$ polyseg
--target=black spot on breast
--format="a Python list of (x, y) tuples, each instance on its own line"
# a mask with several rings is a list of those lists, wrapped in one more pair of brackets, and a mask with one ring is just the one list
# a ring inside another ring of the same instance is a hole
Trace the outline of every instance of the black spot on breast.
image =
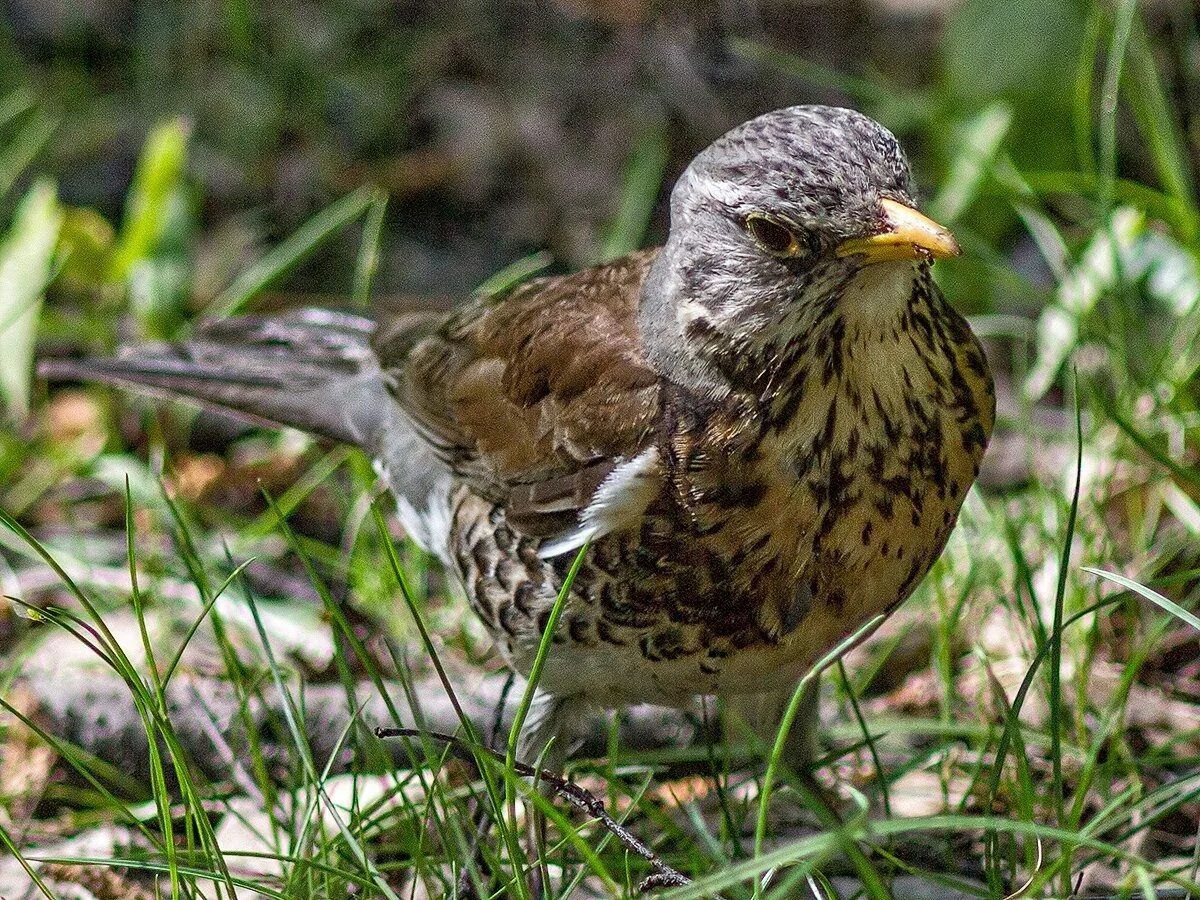
[(891, 495), (906, 497), (911, 497), (913, 492), (912, 480), (908, 474), (901, 474), (892, 477), (881, 479), (880, 483)]
[(576, 557), (576, 551), (567, 553), (563, 553), (553, 557), (548, 561), (553, 571), (560, 581), (565, 580), (573, 565)]
[(781, 604), (780, 619), (782, 634), (786, 635), (795, 630), (808, 615), (811, 609), (813, 598), (812, 586), (807, 582), (802, 582), (793, 593), (787, 601)]
[(847, 596), (844, 590), (840, 588), (832, 588), (826, 593), (825, 602), (828, 608), (836, 615), (840, 616), (844, 611), (847, 600)]
[(619, 647), (626, 646), (627, 642), (618, 636), (615, 629), (609, 622), (602, 618), (596, 622), (596, 631), (600, 640), (606, 643)]
[(847, 505), (849, 490), (853, 481), (847, 466), (843, 465), (845, 461), (841, 456), (831, 462), (830, 470), (827, 484), (825, 500), (827, 504), (840, 510)]
[(963, 447), (969, 453), (973, 453), (977, 450), (981, 450), (987, 445), (987, 435), (981, 423), (975, 422), (963, 433)]
[(919, 578), (923, 575), (927, 567), (925, 560), (918, 555), (910, 564), (906, 576), (901, 585), (899, 591), (900, 598), (907, 597)]
[(758, 505), (766, 493), (766, 485), (762, 481), (751, 479), (726, 482), (703, 492), (703, 502), (712, 503), (727, 509), (744, 508), (752, 508)]
[(967, 364), (974, 374), (987, 382), (987, 388), (992, 389), (991, 380), (987, 378), (988, 372), (988, 368), (982, 352), (981, 353), (977, 346), (970, 345), (966, 353), (966, 360)]
[(536, 587), (532, 581), (527, 580), (518, 585), (513, 595), (513, 605), (523, 614), (528, 617), (532, 615), (532, 602), (535, 598), (536, 592)]
[(573, 616), (568, 623), (568, 633), (572, 641), (576, 644), (587, 646), (593, 646), (595, 642), (590, 633), (590, 622), (581, 616)]
[(857, 456), (860, 443), (860, 432), (857, 426), (852, 426), (846, 442), (846, 452), (849, 457), (853, 459)]

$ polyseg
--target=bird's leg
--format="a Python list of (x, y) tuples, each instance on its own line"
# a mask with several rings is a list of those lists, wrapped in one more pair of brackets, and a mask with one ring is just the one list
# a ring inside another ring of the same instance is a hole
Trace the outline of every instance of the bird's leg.
[[(840, 822), (838, 797), (816, 778), (814, 766), (819, 750), (819, 677), (813, 677), (802, 692), (796, 714), (784, 743), (781, 761), (797, 780), (804, 806), (814, 812), (822, 822)], [(785, 691), (775, 691), (752, 695), (740, 695), (727, 699), (724, 726), (727, 740), (744, 738), (746, 728), (764, 745), (767, 760), (773, 750), (782, 722), (795, 691), (794, 687)]]
[(580, 697), (549, 694), (539, 689), (534, 696), (518, 739), (516, 756), (518, 760), (546, 771), (562, 773), (570, 753), (582, 739), (582, 725), (589, 707), (588, 703)]
[[(571, 696), (563, 697), (538, 690), (535, 694), (518, 740), (517, 759), (543, 771), (562, 774), (568, 757), (580, 739), (581, 725), (588, 706), (581, 698)], [(531, 803), (529, 819), (530, 850), (537, 854), (538, 863), (535, 874), (534, 896), (545, 896), (549, 891), (549, 878), (544, 856), (546, 844), (546, 826), (545, 817), (535, 803)], [(536, 782), (537, 789), (545, 799), (553, 796), (552, 788), (542, 782)]]
[[(779, 728), (795, 690), (794, 684), (786, 689), (727, 697), (725, 703), (724, 735), (727, 742), (739, 742), (747, 730), (764, 745), (768, 754), (775, 744)], [(782, 760), (796, 775), (806, 776), (817, 756), (819, 719), (819, 678), (813, 678), (804, 690), (797, 713), (786, 739)]]
[[(469, 854), (472, 864), (463, 867), (458, 886), (458, 896), (464, 900), (474, 900), (478, 895), (472, 876), (472, 868), (486, 878), (491, 875), (482, 852), (484, 840), (489, 829), (489, 812), (487, 805), (474, 799), (471, 806), (472, 835)], [(516, 673), (510, 670), (505, 680), (493, 714), (493, 718), (486, 744), (492, 749), (503, 748), (505, 740), (504, 729), (505, 714)]]

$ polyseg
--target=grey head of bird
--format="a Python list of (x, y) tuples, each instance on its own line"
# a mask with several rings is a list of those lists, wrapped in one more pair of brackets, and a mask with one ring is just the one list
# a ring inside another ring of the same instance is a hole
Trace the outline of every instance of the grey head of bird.
[[(916, 210), (908, 162), (896, 138), (875, 120), (852, 110), (821, 106), (796, 106), (768, 113), (734, 128), (699, 154), (681, 175), (671, 195), (671, 231), (644, 289), (639, 325), (653, 361), (686, 381), (707, 380), (705, 358), (809, 332), (836, 311), (870, 320), (900, 309), (915, 284), (928, 281), (929, 261), (958, 254), (958, 246), (950, 232)], [(866, 290), (847, 290), (865, 268), (882, 263), (889, 276), (865, 279)]]

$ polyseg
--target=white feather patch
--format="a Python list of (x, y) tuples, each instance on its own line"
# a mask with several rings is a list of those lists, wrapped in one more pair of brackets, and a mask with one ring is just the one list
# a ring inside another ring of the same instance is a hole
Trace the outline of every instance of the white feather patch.
[(662, 482), (658, 450), (652, 447), (615, 467), (599, 486), (581, 515), (578, 526), (563, 534), (544, 542), (538, 550), (539, 558), (550, 558), (577, 550), (590, 541), (607, 534), (637, 527), (648, 506), (660, 490)]
[(427, 499), (423, 509), (419, 509), (405, 497), (397, 497), (397, 515), (407, 535), (424, 551), (432, 554), (449, 567), (454, 567), (449, 552), (449, 538), (451, 526), (450, 481), (449, 477), (439, 480)]

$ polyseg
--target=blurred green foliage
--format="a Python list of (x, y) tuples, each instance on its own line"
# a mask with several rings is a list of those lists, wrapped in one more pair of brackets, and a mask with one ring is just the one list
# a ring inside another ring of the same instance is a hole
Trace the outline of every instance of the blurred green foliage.
[[(944, 37), (939, 89), (953, 114), (971, 116), (984, 107), (1000, 103), (1012, 111), (1013, 126), (1006, 139), (1006, 148), (1018, 165), (1053, 169), (1070, 168), (1074, 163), (1073, 115), (1076, 74), (1079, 68), (1089, 4), (1080, 0), (966, 0), (949, 20)], [(946, 137), (957, 138), (952, 130)]]
[(194, 213), (185, 180), (189, 126), (178, 117), (157, 126), (149, 135), (138, 163), (126, 202), (124, 218), (107, 266), (107, 280), (127, 283), (131, 311), (147, 336), (162, 338), (172, 336), (185, 319), (190, 269), (189, 256), (194, 238)]
[(39, 180), (29, 190), (16, 209), (12, 224), (0, 243), (0, 354), (4, 360), (0, 368), (0, 395), (11, 417), (20, 420), (28, 411), (33, 358), (43, 291), (53, 275), (53, 264), (62, 216), (54, 186), (50, 181)]
[[(1075, 446), (1071, 400), (1077, 386), (1090, 491), (1078, 506), (1060, 479), (1029, 462), (1027, 482), (968, 502), (961, 527), (914, 602), (938, 625), (930, 653), (940, 721), (889, 723), (893, 737), (911, 725), (923, 736), (898, 772), (980, 783), (996, 739), (994, 710), (981, 716), (960, 693), (961, 633), (999, 609), (1024, 629), (1017, 639), (1046, 659), (1065, 654), (1085, 677), (1093, 660), (1119, 659), (1108, 621), (1082, 612), (1100, 595), (1068, 569), (1082, 557), (1106, 570), (1126, 564), (1195, 605), (1195, 539), (1200, 530), (1200, 390), (1200, 207), (1196, 195), (1200, 47), (1192, 5), (1121, 0), (966, 0), (905, 17), (888, 4), (760, 2), (744, 20), (661, 4), (623, 25), (588, 15), (583, 4), (334, 2), (272, 5), (243, 0), (106, 0), (80, 6), (10, 0), (0, 31), (0, 393), (15, 420), (40, 400), (30, 381), (34, 353), (109, 351), (122, 340), (179, 337), (196, 318), (296, 303), (407, 305), (391, 295), (497, 293), (538, 272), (610, 258), (665, 236), (669, 185), (694, 153), (727, 127), (767, 108), (806, 101), (853, 104), (894, 129), (910, 152), (929, 212), (954, 227), (967, 253), (936, 267), (937, 278), (987, 341), (1004, 392), (1000, 435), (1021, 435), (1020, 453)], [(177, 554), (141, 548), (128, 564), (197, 584), (253, 553), (304, 563), (332, 621), (343, 627), (323, 577), (394, 625), (390, 534), (369, 528), (374, 472), (360, 455), (217, 428), (198, 439), (187, 416), (162, 411), (89, 422), (135, 406), (101, 400), (59, 404), (64, 392), (41, 415), (0, 427), (0, 507), (18, 520), (63, 517), (87, 556), (95, 533), (129, 528), (130, 509), (99, 526), (78, 510), (94, 498), (129, 497), (173, 533)], [(1195, 766), (1163, 749), (1144, 759), (1122, 735), (1126, 697), (1099, 709), (1080, 677), (1075, 704), (1041, 726), (1012, 728), (1015, 768), (996, 765), (984, 807), (992, 830), (1047, 824), (1126, 845), (1120, 816), (1149, 823), (1195, 802), (1186, 776), (1173, 780), (1163, 807), (1141, 785)], [(245, 508), (236, 488), (222, 502), (195, 501), (196, 539), (160, 486), (167, 449), (221, 480), (267, 471), (244, 461), (287, 458), (278, 504)], [(725, 844), (700, 817), (668, 842), (715, 883), (730, 876)], [(1046, 865), (1024, 860), (1041, 887), (1066, 886), (1081, 847), (1046, 832)], [(333, 479), (332, 534), (278, 530)], [(413, 869), (438, 882), (450, 870), (414, 825)], [(1128, 688), (1165, 624), (1138, 632), (1122, 682)], [(1047, 785), (1045, 745), (1064, 741), (1073, 778)], [(446, 644), (474, 648), (460, 609), (427, 609), (445, 619)], [(1130, 587), (1187, 623), (1184, 605)], [(422, 581), (428, 561), (411, 552), (403, 572)], [(643, 803), (616, 774), (607, 772), (616, 797)], [(1049, 631), (1066, 610), (1075, 629), (1053, 641)], [(77, 546), (52, 533), (59, 557)], [(1093, 847), (1125, 867), (1130, 855)], [(957, 812), (979, 811), (967, 790)], [(406, 829), (430, 812), (410, 809)], [(630, 861), (609, 851), (616, 872)]]

